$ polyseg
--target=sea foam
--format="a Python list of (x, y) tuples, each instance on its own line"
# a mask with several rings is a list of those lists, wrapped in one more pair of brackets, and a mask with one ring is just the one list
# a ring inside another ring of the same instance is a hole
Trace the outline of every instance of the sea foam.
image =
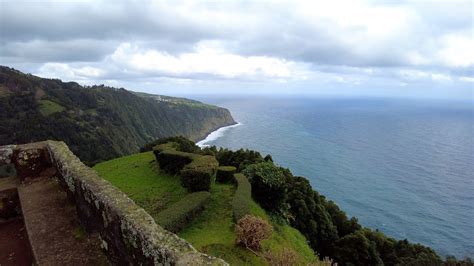
[(205, 147), (209, 147), (210, 145), (206, 143), (209, 143), (223, 136), (223, 135), (228, 129), (236, 127), (242, 125), (242, 124), (238, 122), (238, 123), (233, 125), (222, 127), (210, 133), (205, 139), (200, 141), (196, 143), (196, 145), (202, 148)]

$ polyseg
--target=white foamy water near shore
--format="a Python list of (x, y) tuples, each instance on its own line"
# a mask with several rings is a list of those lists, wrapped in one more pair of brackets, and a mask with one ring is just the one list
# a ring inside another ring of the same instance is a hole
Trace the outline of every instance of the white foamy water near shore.
[(238, 123), (233, 125), (222, 127), (210, 133), (205, 139), (200, 141), (195, 144), (200, 147), (202, 147), (200, 148), (211, 146), (207, 143), (214, 141), (223, 136), (223, 135), (228, 129), (236, 127), (242, 125), (241, 123), (237, 122)]

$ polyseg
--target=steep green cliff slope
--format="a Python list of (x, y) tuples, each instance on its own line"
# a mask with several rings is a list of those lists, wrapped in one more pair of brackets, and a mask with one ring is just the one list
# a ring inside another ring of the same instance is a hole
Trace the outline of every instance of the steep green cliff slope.
[(103, 86), (84, 87), (74, 82), (65, 82), (55, 79), (46, 79), (23, 73), (14, 69), (0, 66), (0, 145), (18, 143), (25, 143), (48, 139), (61, 140), (65, 141), (74, 153), (89, 164), (136, 152), (144, 144), (161, 137), (181, 135), (198, 141), (217, 128), (235, 123), (229, 110), (191, 100), (139, 93)]

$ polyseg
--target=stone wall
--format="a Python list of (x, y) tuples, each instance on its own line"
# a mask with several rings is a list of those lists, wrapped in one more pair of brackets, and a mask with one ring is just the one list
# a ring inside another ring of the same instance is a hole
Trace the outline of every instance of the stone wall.
[(83, 225), (88, 232), (99, 232), (105, 253), (113, 264), (171, 265), (228, 265), (224, 261), (198, 252), (189, 243), (159, 226), (147, 212), (138, 206), (122, 192), (105, 180), (99, 177), (95, 171), (85, 165), (72, 153), (64, 142), (47, 141), (31, 144), (0, 147), (0, 164), (14, 163), (20, 176), (26, 175), (31, 176), (37, 174), (49, 166), (53, 166), (58, 172), (59, 183), (64, 187), (70, 200), (75, 203), (78, 215)]
[(14, 176), (16, 176), (16, 173), (14, 164), (12, 163), (13, 151), (16, 146), (12, 145), (7, 145), (9, 146), (0, 146), (0, 178)]

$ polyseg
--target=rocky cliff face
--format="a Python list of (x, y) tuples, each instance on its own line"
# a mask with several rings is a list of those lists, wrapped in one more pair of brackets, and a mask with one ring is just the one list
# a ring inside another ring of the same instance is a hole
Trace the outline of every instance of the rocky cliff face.
[(66, 83), (56, 79), (44, 79), (6, 67), (0, 67), (0, 145), (25, 143), (49, 139), (65, 141), (73, 151), (85, 162), (90, 164), (137, 152), (141, 146), (158, 138), (180, 135), (198, 141), (217, 128), (235, 123), (229, 111), (226, 109), (187, 99), (130, 92), (126, 90), (102, 86), (85, 87), (73, 82)]

